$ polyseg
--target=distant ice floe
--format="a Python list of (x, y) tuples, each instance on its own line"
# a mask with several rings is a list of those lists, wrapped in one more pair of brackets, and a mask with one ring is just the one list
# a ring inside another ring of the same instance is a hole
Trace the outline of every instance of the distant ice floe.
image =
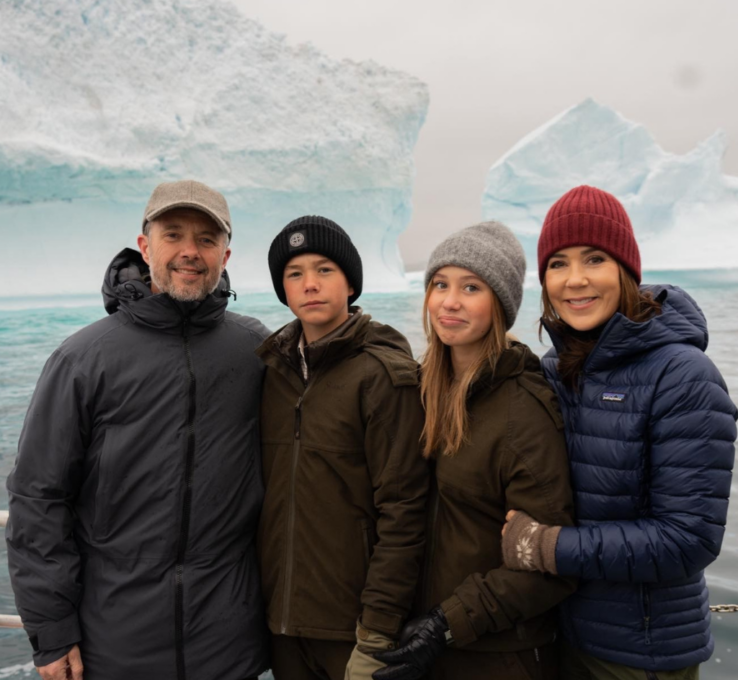
[(537, 238), (547, 210), (565, 191), (582, 184), (589, 184), (613, 193), (622, 201), (632, 221), (641, 251), (643, 267), (648, 270), (668, 270), (730, 268), (738, 267), (738, 178), (722, 174), (721, 162), (726, 146), (725, 134), (719, 131), (684, 156), (665, 152), (642, 125), (629, 121), (612, 109), (588, 99), (556, 117), (521, 140), (489, 170), (482, 202), (484, 219), (497, 219), (509, 225), (524, 242), (529, 266), (535, 266)]
[(333, 61), (310, 45), (295, 46), (246, 17), (226, 0), (137, 0), (106, 2), (95, 0), (20, 0), (0, 3), (0, 221), (4, 259), (0, 296), (81, 293), (99, 289), (105, 268), (118, 249), (133, 244), (147, 198), (157, 182), (196, 177), (224, 192), (233, 213), (233, 254), (229, 269), (235, 289), (268, 288), (267, 251), (273, 236), (289, 221), (303, 214), (323, 214), (347, 229), (365, 259), (365, 290), (407, 289), (396, 239), (409, 223), (414, 175), (413, 150), (428, 107), (428, 87), (418, 79), (372, 62)]

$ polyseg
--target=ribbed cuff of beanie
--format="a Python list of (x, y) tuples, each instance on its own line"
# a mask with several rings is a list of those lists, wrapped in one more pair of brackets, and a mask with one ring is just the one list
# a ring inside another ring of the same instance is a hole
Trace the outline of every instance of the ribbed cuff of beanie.
[(615, 220), (597, 215), (580, 213), (566, 215), (551, 223), (548, 231), (541, 234), (538, 245), (539, 257), (539, 280), (543, 282), (550, 257), (559, 251), (571, 247), (584, 245), (600, 249), (609, 254), (626, 268), (633, 276), (637, 283), (641, 282), (640, 256), (638, 247), (631, 230)]
[(630, 219), (620, 201), (613, 195), (595, 187), (582, 185), (567, 192), (552, 205), (545, 218), (538, 241), (538, 258), (539, 278), (543, 284), (549, 258), (557, 252), (566, 248), (577, 246), (590, 246), (603, 250), (624, 266), (633, 276), (637, 282), (641, 282), (641, 268), (640, 255)]
[(363, 280), (363, 270), (360, 255), (346, 232), (337, 224), (331, 220), (320, 216), (304, 216), (290, 222), (274, 239), (268, 252), (268, 263), (274, 288), (279, 300), (286, 305), (287, 301), (283, 282), (284, 270), (289, 261), (294, 257), (310, 253), (321, 254), (336, 263), (341, 269), (353, 291), (348, 300), (349, 305), (353, 304), (362, 292)]

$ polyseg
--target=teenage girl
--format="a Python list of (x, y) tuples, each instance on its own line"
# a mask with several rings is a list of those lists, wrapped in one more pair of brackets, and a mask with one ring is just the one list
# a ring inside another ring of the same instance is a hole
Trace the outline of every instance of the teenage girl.
[(508, 228), (494, 221), (463, 229), (439, 245), (432, 254), (425, 277), (426, 291), (424, 315), (428, 347), (422, 363), (421, 393), (426, 412), (423, 446), (433, 470), (426, 544), (426, 557), (419, 598), (421, 612), (429, 612), (406, 625), (398, 649), (376, 655), (390, 666), (374, 673), (375, 680), (406, 680), (428, 676), (433, 680), (504, 678), (510, 680), (557, 678), (555, 606), (574, 590), (575, 579), (509, 570), (502, 564), (501, 531), (507, 510), (518, 507), (550, 524), (572, 524), (571, 493), (562, 421), (555, 396), (542, 374), (539, 360), (527, 347), (513, 340), (507, 332), (514, 323), (522, 299), (525, 264), (523, 249)]

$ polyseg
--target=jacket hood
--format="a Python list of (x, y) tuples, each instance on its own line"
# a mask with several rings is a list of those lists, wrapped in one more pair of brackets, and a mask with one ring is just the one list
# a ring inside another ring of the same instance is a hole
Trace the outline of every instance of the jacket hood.
[(502, 352), (493, 370), (488, 363), (484, 365), (471, 385), (470, 394), (475, 394), (479, 389), (495, 388), (508, 379), (514, 378), (520, 375), (526, 370), (535, 370), (540, 365), (537, 358), (525, 344), (514, 341), (509, 348)]
[[(699, 306), (691, 296), (679, 287), (664, 284), (639, 286), (642, 292), (650, 292), (662, 306), (661, 314), (655, 316), (645, 322), (633, 322), (618, 312), (607, 322), (597, 344), (587, 360), (586, 366), (587, 370), (601, 370), (628, 357), (666, 345), (678, 343), (692, 345), (703, 351), (707, 348), (709, 338), (705, 316)], [(557, 353), (563, 348), (563, 338), (544, 323)]]
[[(493, 371), (489, 365), (485, 365), (471, 386), (470, 391), (470, 396), (483, 389), (495, 389), (506, 380), (515, 379), (525, 382), (528, 374), (541, 374), (541, 365), (540, 360), (528, 346), (517, 341), (513, 341), (508, 349), (503, 351)], [(544, 397), (547, 399), (551, 391), (545, 383), (541, 383), (545, 394), (536, 395), (539, 399)], [(539, 392), (536, 388), (533, 392)]]
[(114, 257), (105, 274), (102, 290), (105, 309), (110, 314), (121, 312), (127, 315), (135, 322), (158, 329), (179, 328), (186, 317), (194, 328), (207, 328), (216, 325), (224, 316), (228, 298), (231, 294), (229, 277), (224, 269), (217, 288), (202, 301), (190, 302), (176, 301), (165, 293), (153, 294), (150, 287), (151, 282), (149, 269), (140, 252), (127, 247)]

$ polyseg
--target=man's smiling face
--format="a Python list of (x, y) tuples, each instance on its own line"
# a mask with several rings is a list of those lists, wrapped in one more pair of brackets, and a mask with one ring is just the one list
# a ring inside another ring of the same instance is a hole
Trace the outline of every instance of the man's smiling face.
[(159, 216), (148, 225), (148, 233), (138, 236), (138, 244), (144, 259), (150, 266), (153, 293), (165, 293), (176, 300), (185, 301), (202, 300), (216, 288), (231, 252), (227, 245), (227, 236), (210, 217), (201, 211), (190, 209), (173, 209)]

